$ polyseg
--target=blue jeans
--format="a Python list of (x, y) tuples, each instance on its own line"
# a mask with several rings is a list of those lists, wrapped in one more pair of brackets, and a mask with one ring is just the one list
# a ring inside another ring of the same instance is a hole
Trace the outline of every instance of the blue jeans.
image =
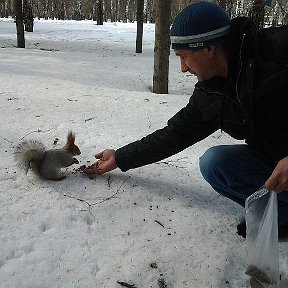
[[(254, 150), (244, 143), (243, 145), (224, 145), (212, 147), (206, 151), (200, 159), (200, 170), (205, 180), (220, 194), (230, 199), (244, 207), (245, 205), (245, 199), (256, 191), (262, 186), (272, 173), (274, 166), (266, 159), (264, 155)], [(278, 223), (288, 223), (288, 191), (283, 192), (278, 194)]]

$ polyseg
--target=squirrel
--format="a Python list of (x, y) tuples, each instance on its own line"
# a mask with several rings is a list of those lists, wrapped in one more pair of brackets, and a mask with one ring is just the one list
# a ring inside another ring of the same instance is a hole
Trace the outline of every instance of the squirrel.
[(46, 150), (46, 149), (42, 142), (35, 140), (30, 140), (21, 142), (16, 148), (14, 155), (15, 160), (18, 165), (20, 169), (24, 170), (27, 175), (29, 169), (31, 169), (36, 175), (45, 180), (52, 180), (56, 181), (62, 180), (67, 177), (61, 173), (61, 168), (67, 167), (73, 164), (79, 164), (79, 161), (73, 156), (81, 154), (80, 149), (75, 144), (75, 135), (70, 131), (67, 137), (67, 141), (63, 148)]

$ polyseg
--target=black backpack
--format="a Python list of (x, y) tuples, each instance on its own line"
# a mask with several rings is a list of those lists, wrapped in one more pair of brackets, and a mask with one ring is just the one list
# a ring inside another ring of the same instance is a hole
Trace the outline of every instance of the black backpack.
[(275, 62), (281, 64), (288, 65), (288, 25), (284, 25), (279, 27), (272, 27), (260, 29), (257, 34), (258, 43), (258, 47), (262, 57), (265, 61), (270, 62)]

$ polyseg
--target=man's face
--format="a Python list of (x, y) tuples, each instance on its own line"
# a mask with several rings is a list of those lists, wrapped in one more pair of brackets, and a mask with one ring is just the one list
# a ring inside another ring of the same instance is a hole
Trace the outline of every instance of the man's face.
[(180, 57), (181, 69), (182, 73), (189, 72), (197, 77), (198, 81), (201, 81), (209, 79), (211, 77), (210, 72), (211, 74), (211, 54), (208, 47), (197, 51), (187, 50), (175, 50), (175, 54)]

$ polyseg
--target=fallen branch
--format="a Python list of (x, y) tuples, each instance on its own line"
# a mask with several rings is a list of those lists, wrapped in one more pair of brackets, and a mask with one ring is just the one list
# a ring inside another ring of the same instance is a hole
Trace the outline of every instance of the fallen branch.
[(160, 222), (161, 221), (156, 220), (155, 221), (155, 222), (164, 228), (166, 227)]
[(110, 200), (114, 198), (116, 198), (116, 197), (118, 194), (123, 185), (130, 177), (129, 175), (121, 184), (117, 190), (114, 194), (108, 197), (103, 199), (98, 202), (91, 204), (92, 206), (100, 204), (106, 201)]
[(100, 204), (106, 201), (110, 200), (114, 198), (116, 198), (116, 196), (119, 192), (124, 183), (131, 177), (129, 175), (121, 184), (117, 190), (114, 194), (106, 198), (102, 199), (98, 202), (94, 203), (90, 203), (87, 201), (83, 199), (75, 197), (70, 195), (64, 194), (63, 196), (79, 201), (84, 203), (88, 206), (88, 210), (92, 217), (93, 215), (91, 211), (91, 208), (92, 206)]
[(34, 131), (32, 131), (24, 135), (21, 139), (22, 140), (29, 135), (33, 133), (37, 133), (44, 132), (40, 129)]
[(84, 203), (88, 205), (88, 210), (91, 216), (93, 216), (92, 211), (91, 213), (91, 208), (92, 204), (91, 204), (87, 201), (83, 199), (77, 198), (73, 196), (65, 194), (63, 196), (79, 201)]
[(137, 288), (134, 284), (130, 284), (125, 282), (119, 281), (116, 282), (121, 285), (123, 287), (133, 288)]

